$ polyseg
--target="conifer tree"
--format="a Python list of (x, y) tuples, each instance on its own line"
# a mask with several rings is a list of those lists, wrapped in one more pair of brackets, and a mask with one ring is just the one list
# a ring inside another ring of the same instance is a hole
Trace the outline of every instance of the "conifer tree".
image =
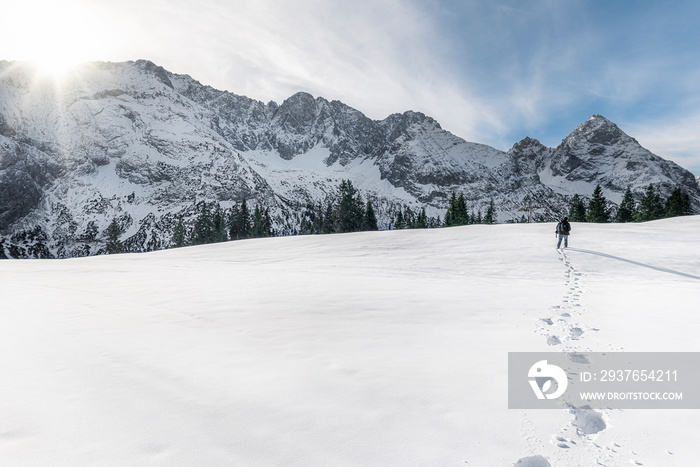
[(455, 216), (457, 224), (455, 225), (465, 225), (469, 223), (469, 215), (467, 209), (467, 205), (463, 194), (461, 192), (457, 199), (455, 207)]
[(422, 208), (420, 212), (417, 217), (416, 224), (416, 228), (422, 229), (424, 228), (428, 228), (429, 226), (429, 221), (426, 214), (425, 207), (422, 207)]
[(457, 225), (456, 223), (455, 212), (457, 200), (455, 192), (452, 192), (450, 198), (448, 202), (448, 208), (445, 217), (444, 222), (444, 226), (448, 227), (450, 226)]
[(662, 218), (664, 215), (664, 208), (659, 195), (655, 190), (651, 183), (647, 188), (644, 195), (640, 201), (635, 214), (635, 221), (642, 222), (654, 220)]
[(496, 210), (495, 206), (494, 201), (493, 199), (490, 199), (490, 201), (483, 219), (483, 223), (488, 224), (495, 224), (496, 222)]
[(569, 220), (572, 222), (586, 222), (586, 208), (583, 201), (578, 194), (575, 194), (572, 199), (571, 207), (569, 213)]
[(462, 193), (458, 196), (453, 192), (448, 203), (448, 208), (445, 216), (444, 227), (454, 226), (465, 225), (469, 223), (469, 216), (464, 195)]
[(350, 180), (342, 180), (339, 189), (338, 201), (336, 205), (335, 214), (335, 231), (340, 233), (347, 232), (354, 232), (361, 229), (364, 210), (364, 204), (359, 193), (353, 186)]
[(226, 226), (225, 213), (217, 202), (215, 208), (213, 215), (212, 224), (212, 242), (224, 242), (228, 240), (228, 236)]
[(263, 216), (262, 212), (256, 203), (253, 214), (252, 218), (252, 222), (250, 236), (252, 238), (258, 238), (264, 236), (264, 227)]
[(632, 195), (630, 186), (628, 185), (617, 213), (616, 218), (616, 222), (622, 223), (631, 222), (634, 220), (635, 207), (635, 203)]
[(240, 205), (234, 205), (229, 216), (229, 234), (231, 240), (244, 239), (250, 237), (251, 227), (251, 219), (246, 200), (245, 197)]
[(269, 213), (269, 208), (265, 208), (264, 212), (263, 213), (263, 223), (264, 235), (265, 237), (269, 237), (273, 236), (272, 223), (271, 217)]
[(116, 218), (113, 218), (107, 229), (107, 236), (106, 249), (108, 254), (114, 254), (122, 252), (122, 246), (119, 240), (119, 236), (121, 235), (121, 229), (118, 223)]
[(184, 224), (182, 215), (180, 215), (176, 224), (174, 228), (173, 237), (172, 241), (174, 247), (182, 247), (186, 245), (186, 232)]
[(240, 215), (240, 207), (235, 203), (229, 212), (228, 220), (229, 236), (230, 240), (235, 240), (239, 238), (238, 219)]
[(602, 193), (602, 188), (598, 184), (594, 190), (591, 200), (588, 207), (588, 213), (586, 219), (588, 222), (599, 223), (604, 223), (609, 221), (609, 212), (607, 208), (607, 202)]
[(399, 209), (396, 215), (396, 219), (394, 225), (394, 229), (397, 230), (404, 229), (406, 228), (406, 224), (404, 218), (403, 213), (401, 209)]
[(245, 197), (241, 203), (239, 214), (238, 221), (239, 238), (249, 238), (251, 229), (251, 220), (250, 213), (247, 206), (247, 202)]
[(416, 221), (415, 217), (416, 217), (414, 213), (409, 206), (405, 206), (403, 215), (404, 223), (407, 229), (411, 229), (415, 228)]
[(689, 195), (683, 192), (679, 186), (672, 193), (665, 203), (665, 216), (670, 217), (683, 216), (692, 214), (692, 209)]
[(214, 240), (213, 220), (211, 210), (209, 205), (206, 201), (200, 202), (200, 213), (195, 221), (192, 238), (192, 244), (196, 245), (212, 243)]
[(322, 222), (321, 233), (325, 234), (334, 233), (335, 231), (335, 215), (334, 211), (333, 206), (330, 202), (328, 202), (325, 210), (325, 214), (323, 217)]
[(377, 231), (378, 229), (377, 219), (371, 201), (368, 200), (366, 206), (363, 217), (363, 230), (370, 231)]

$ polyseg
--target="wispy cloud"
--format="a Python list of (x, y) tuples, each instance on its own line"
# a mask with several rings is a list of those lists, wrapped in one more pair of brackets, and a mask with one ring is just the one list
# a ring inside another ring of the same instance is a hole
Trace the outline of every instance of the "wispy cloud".
[[(700, 38), (693, 18), (700, 8), (689, 2), (676, 9), (646, 4), (635, 7), (616, 3), (544, 0), (485, 2), (476, 1), (360, 0), (351, 2), (262, 0), (68, 0), (59, 3), (48, 0), (26, 0), (4, 9), (0, 22), (0, 58), (12, 59), (43, 51), (69, 49), (78, 57), (116, 61), (147, 58), (176, 73), (186, 73), (206, 84), (258, 99), (281, 101), (298, 90), (342, 101), (376, 119), (407, 110), (421, 111), (437, 119), (443, 127), (468, 140), (483, 142), (505, 149), (527, 134), (553, 145), (592, 113), (601, 113), (626, 126), (629, 132), (660, 154), (683, 154), (685, 164), (698, 166), (699, 144), (686, 121), (698, 122), (678, 115), (692, 115), (687, 103), (700, 101), (697, 83), (700, 76), (700, 53), (689, 38)], [(653, 141), (642, 130), (664, 128)], [(41, 44), (51, 40), (55, 47), (43, 50)], [(671, 124), (656, 125), (654, 119)]]

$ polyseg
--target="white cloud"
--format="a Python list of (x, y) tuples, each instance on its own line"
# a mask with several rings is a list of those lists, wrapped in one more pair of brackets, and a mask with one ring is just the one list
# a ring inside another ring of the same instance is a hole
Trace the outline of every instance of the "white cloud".
[[(119, 61), (147, 58), (171, 71), (188, 74), (202, 83), (257, 99), (281, 101), (299, 90), (341, 101), (376, 119), (407, 110), (421, 111), (435, 118), (443, 127), (468, 140), (486, 143), (505, 150), (513, 144), (512, 135), (524, 132), (545, 142), (565, 136), (548, 134), (546, 128), (563, 115), (585, 119), (593, 101), (602, 102), (609, 107), (592, 111), (604, 113), (618, 105), (620, 116), (653, 93), (659, 73), (667, 87), (695, 93), (697, 73), (676, 74), (672, 59), (632, 55), (621, 61), (607, 54), (611, 39), (580, 17), (585, 4), (535, 1), (521, 11), (478, 2), (448, 3), (401, 0), (338, 2), (333, 1), (235, 0), (68, 0), (59, 3), (48, 0), (27, 0), (7, 6), (0, 20), (0, 58), (13, 59), (64, 52), (88, 59)], [(635, 123), (635, 118), (627, 118), (630, 133), (659, 155), (672, 158), (700, 173), (695, 148), (700, 148), (696, 131), (700, 118), (694, 117), (670, 122)]]

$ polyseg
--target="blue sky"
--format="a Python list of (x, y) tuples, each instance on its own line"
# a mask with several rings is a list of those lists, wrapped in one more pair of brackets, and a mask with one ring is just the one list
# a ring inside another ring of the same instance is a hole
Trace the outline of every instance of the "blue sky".
[(468, 140), (485, 143), (506, 150), (526, 135), (539, 139), (548, 146), (555, 146), (575, 127), (596, 112), (607, 117), (656, 154), (673, 160), (700, 176), (700, 31), (700, 1), (462, 1), (358, 0), (348, 1), (218, 0), (25, 0), (6, 7), (0, 21), (0, 59), (42, 60), (55, 66), (86, 60), (120, 61), (147, 58), (173, 72), (186, 73), (205, 84), (266, 101), (281, 101), (298, 90), (343, 101), (377, 120), (404, 110), (419, 110), (437, 119), (443, 127)]

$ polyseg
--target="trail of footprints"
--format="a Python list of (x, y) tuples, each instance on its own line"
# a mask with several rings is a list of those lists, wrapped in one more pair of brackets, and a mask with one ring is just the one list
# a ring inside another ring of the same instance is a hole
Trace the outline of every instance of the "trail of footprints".
[[(588, 459), (598, 465), (607, 466), (618, 465), (625, 450), (616, 443), (604, 446), (595, 442), (596, 434), (606, 429), (611, 410), (598, 411), (583, 407), (570, 407), (569, 412), (572, 416), (571, 420), (555, 434), (551, 436), (550, 442), (558, 448), (553, 456), (548, 456), (549, 460), (540, 455), (520, 459), (515, 466), (545, 467), (563, 465), (576, 465), (576, 459)], [(598, 329), (584, 324), (585, 308), (583, 304), (584, 291), (583, 274), (574, 267), (564, 250), (558, 250), (560, 260), (565, 267), (564, 273), (566, 292), (559, 304), (552, 307), (537, 320), (536, 332), (545, 338), (547, 345), (552, 347), (552, 351), (573, 352), (592, 352), (591, 348), (586, 345), (586, 337), (591, 333), (596, 333)], [(542, 452), (544, 447), (534, 434), (533, 421), (524, 412), (520, 423), (526, 449), (530, 452)], [(635, 459), (632, 464), (643, 465)], [(611, 346), (610, 350), (623, 350)]]
[(538, 323), (538, 333), (545, 336), (547, 344), (563, 351), (590, 351), (590, 348), (582, 346), (580, 341), (586, 332), (597, 332), (596, 328), (587, 328), (578, 321), (584, 311), (582, 300), (584, 293), (582, 287), (582, 274), (576, 270), (563, 250), (559, 250), (559, 259), (565, 265), (566, 292), (559, 305), (552, 306), (547, 314), (541, 317)]

